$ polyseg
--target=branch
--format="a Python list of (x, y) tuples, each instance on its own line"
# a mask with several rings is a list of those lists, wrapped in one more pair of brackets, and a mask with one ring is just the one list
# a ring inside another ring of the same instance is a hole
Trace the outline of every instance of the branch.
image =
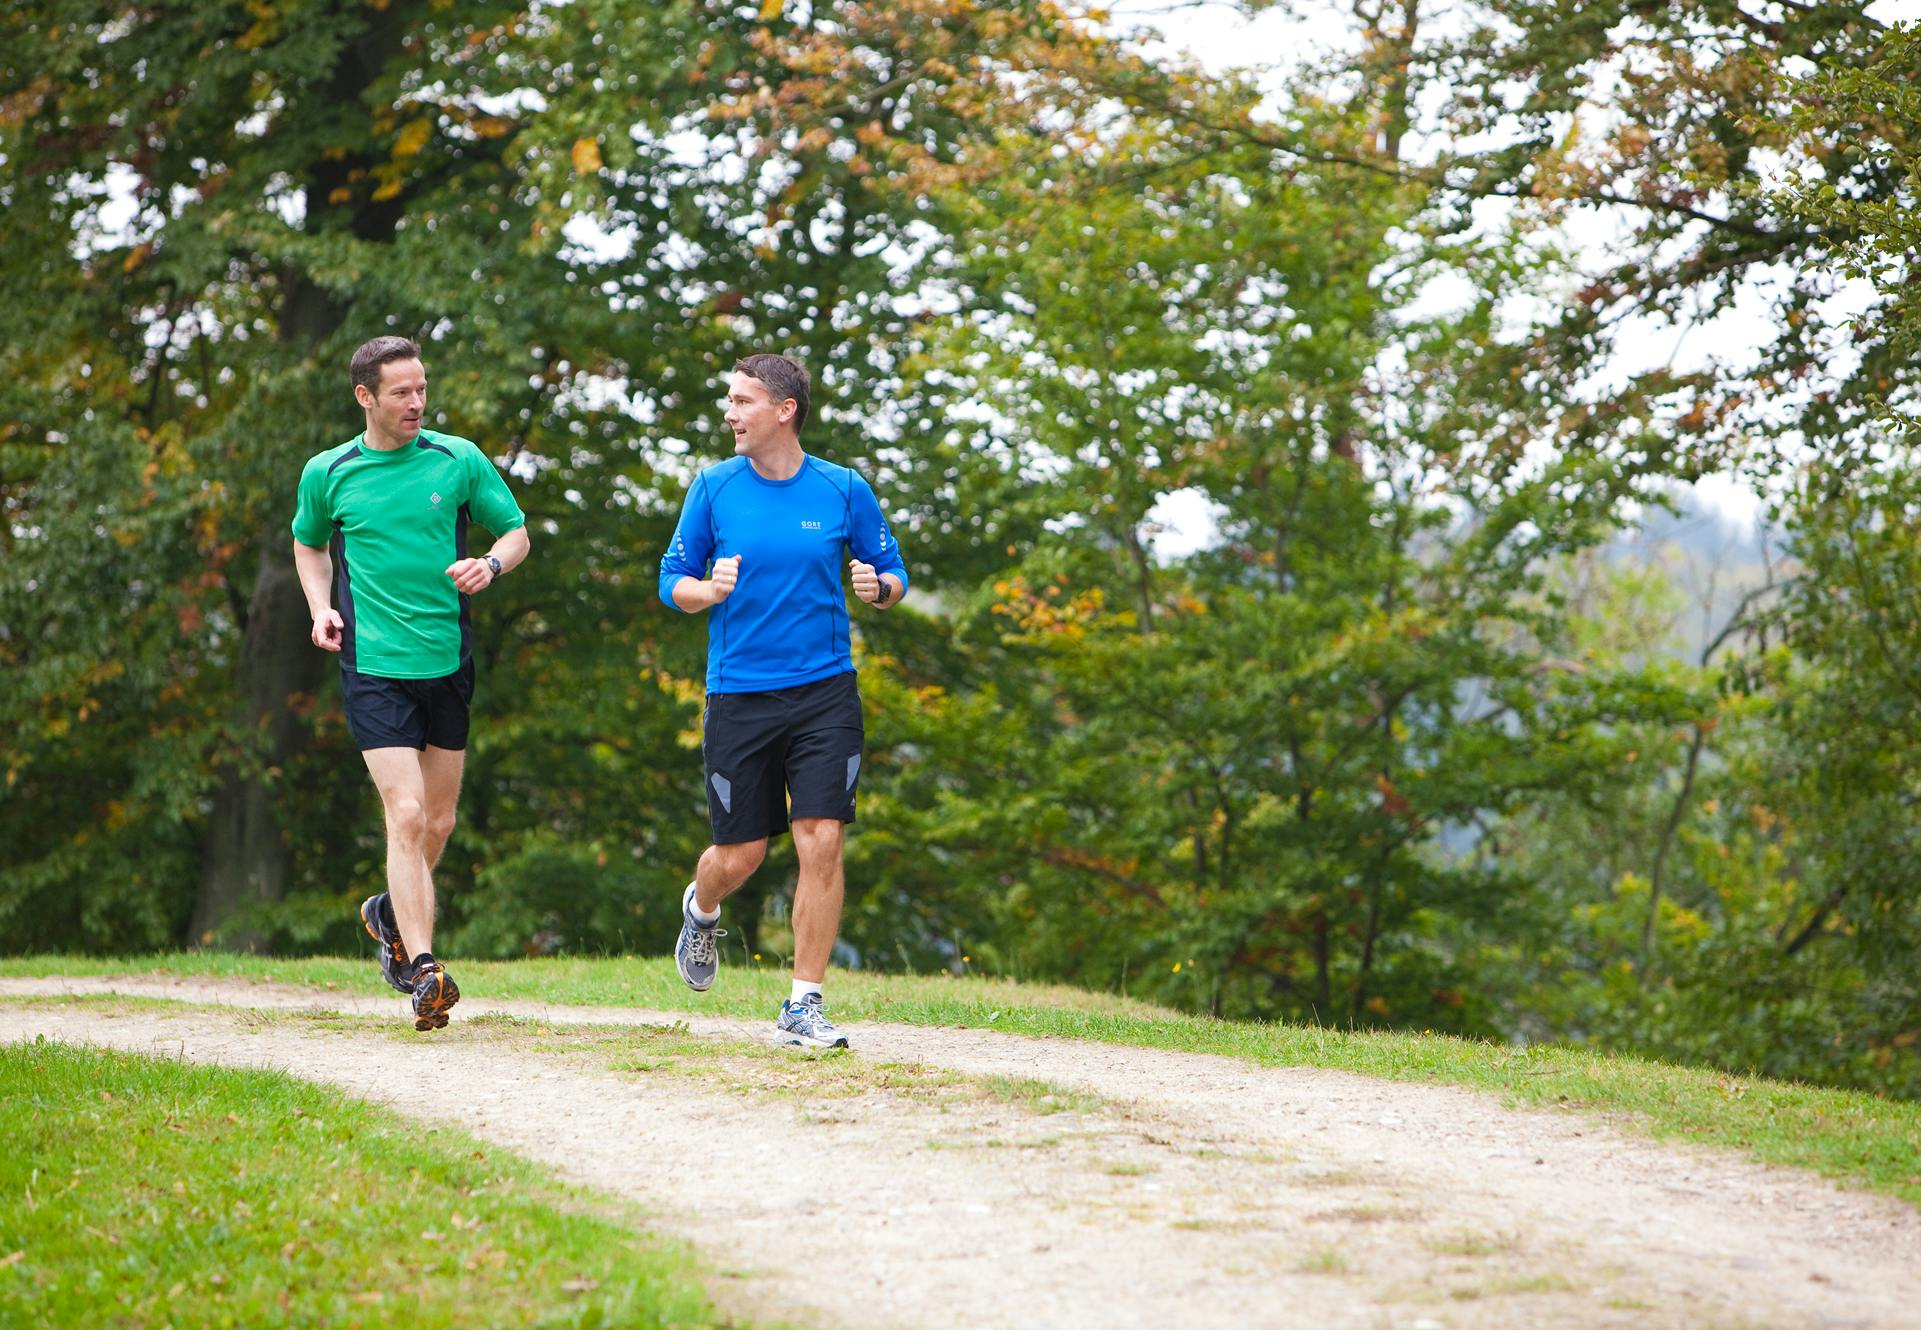
[[(1396, 181), (1460, 193), (1470, 198), (1535, 198), (1533, 191), (1513, 184), (1476, 186), (1450, 177), (1449, 171), (1406, 167), (1385, 157), (1363, 156), (1327, 149), (1314, 149), (1278, 139), (1255, 126), (1212, 121), (1179, 107), (1163, 104), (1156, 108), (1190, 127), (1236, 138), (1263, 150), (1287, 154), (1307, 162), (1348, 167)], [(1586, 202), (1642, 209), (1704, 222), (1713, 227), (1776, 242), (1799, 241), (1808, 242), (1828, 236), (1828, 232), (1782, 232), (1670, 199), (1626, 196), (1603, 189), (1575, 190), (1567, 197)]]
[(1783, 948), (1783, 956), (1793, 956), (1818, 935), (1828, 916), (1845, 896), (1846, 887), (1835, 887), (1819, 905), (1806, 925)]
[(1124, 888), (1139, 898), (1146, 900), (1158, 907), (1164, 907), (1165, 901), (1158, 888), (1153, 885), (1125, 875), (1098, 863), (1088, 862), (1064, 850), (1046, 850), (1039, 855), (1042, 861), (1058, 868), (1087, 871)]

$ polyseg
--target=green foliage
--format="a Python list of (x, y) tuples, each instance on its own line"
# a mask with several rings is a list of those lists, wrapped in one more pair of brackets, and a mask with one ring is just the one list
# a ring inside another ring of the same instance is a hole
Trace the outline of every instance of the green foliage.
[[(1543, 936), (1541, 970), (1526, 999), (1547, 1031), (1779, 1075), (1921, 1094), (1921, 998), (1908, 963), (1921, 939), (1909, 825), (1916, 792), (1914, 659), (1921, 629), (1911, 590), (1918, 573), (1914, 516), (1921, 506), (1913, 460), (1881, 423), (1911, 410), (1916, 318), (1912, 287), (1914, 138), (1921, 118), (1910, 79), (1918, 33), (1847, 16), (1839, 5), (1787, 12), (1782, 37), (1788, 50), (1803, 42), (1816, 71), (1787, 78), (1774, 48), (1739, 57), (1767, 77), (1723, 86), (1759, 90), (1737, 132), (1791, 156), (1796, 168), (1727, 195), (1736, 207), (1752, 207), (1798, 255), (1776, 349), (1799, 345), (1823, 364), (1785, 360), (1789, 373), (1759, 384), (1772, 395), (1797, 384), (1797, 410), (1776, 413), (1800, 442), (1777, 481), (1788, 556), (1777, 591), (1744, 615), (1743, 652), (1701, 677), (1719, 684), (1719, 703), (1688, 731), (1646, 733), (1642, 779), (1616, 788), (1591, 807), (1561, 803), (1524, 831), (1524, 857), (1565, 920)], [(1857, 280), (1845, 328), (1818, 305), (1836, 270)], [(1605, 847), (1579, 884), (1560, 850), (1569, 840)], [(1675, 847), (1659, 894), (1646, 874), (1664, 834)], [(1688, 749), (1702, 758), (1698, 783), (1678, 780)]]
[[(1915, 193), (1921, 182), (1921, 153), (1915, 134), (1921, 127), (1921, 94), (1911, 76), (1921, 55), (1921, 22), (1881, 30), (1866, 60), (1824, 59), (1813, 75), (1793, 81), (1794, 109), (1782, 119), (1785, 127), (1800, 134), (1835, 141), (1835, 150), (1821, 161), (1821, 170), (1786, 179), (1774, 194), (1808, 225), (1818, 228), (1842, 273), (1871, 287), (1876, 302), (1858, 321), (1861, 343), (1885, 345), (1892, 356), (1910, 362), (1921, 343), (1921, 303), (1914, 295), (1912, 273), (1921, 233), (1915, 218)], [(1902, 393), (1883, 378), (1875, 382), (1877, 397)]]
[[(896, 627), (868, 636), (884, 657), (868, 678), (886, 731), (869, 766), (879, 827), (859, 840), (860, 865), (888, 888), (849, 924), (856, 945), (930, 965), (967, 953), (1017, 975), (1071, 978), (1222, 1012), (1487, 1030), (1493, 1017), (1459, 951), (1463, 935), (1494, 926), (1511, 885), (1499, 871), (1441, 854), (1446, 836), (1548, 788), (1577, 788), (1608, 773), (1620, 746), (1610, 726), (1680, 704), (1659, 676), (1541, 668), (1567, 631), (1554, 605), (1536, 595), (1540, 560), (1594, 541), (1659, 458), (1630, 410), (1573, 425), (1566, 459), (1537, 470), (1505, 451), (1546, 404), (1512, 392), (1521, 353), (1491, 336), (1493, 308), (1541, 262), (1492, 244), (1452, 255), (1488, 284), (1467, 310), (1438, 319), (1396, 321), (1393, 302), (1413, 294), (1371, 276), (1396, 256), (1390, 233), (1417, 225), (1425, 192), (1382, 180), (1271, 174), (1269, 154), (1150, 121), (1109, 128), (1085, 160), (1064, 159), (1008, 134), (1009, 170), (959, 203), (969, 248), (954, 261), (955, 284), (992, 299), (909, 367), (929, 400), (974, 406), (942, 417), (941, 455), (971, 459), (926, 501), (931, 514), (997, 511), (1011, 558), (943, 622), (914, 626), (948, 640), (917, 650)], [(1176, 560), (1154, 551), (1154, 506), (1175, 490), (1201, 498), (1218, 514), (1222, 544)], [(1337, 143), (1348, 127), (1326, 115), (1312, 131)], [(897, 920), (911, 909), (925, 927), (903, 939)]]
[[(303, 896), (344, 901), (379, 877), (382, 854), (366, 782), (344, 733), (329, 665), (301, 639), (299, 600), (285, 577), (291, 484), (304, 457), (357, 431), (342, 367), (360, 339), (394, 330), (423, 340), (439, 426), (473, 437), (520, 477), (535, 559), (477, 605), (482, 722), (469, 769), (466, 817), (444, 867), (453, 937), (494, 952), (540, 945), (615, 946), (649, 929), (702, 846), (696, 755), (676, 740), (695, 718), (704, 625), (659, 607), (653, 569), (713, 421), (719, 378), (740, 353), (769, 344), (803, 350), (823, 385), (810, 446), (871, 467), (863, 414), (888, 391), (881, 335), (904, 326), (892, 298), (912, 276), (881, 252), (904, 240), (917, 206), (905, 191), (869, 187), (912, 169), (925, 141), (964, 124), (947, 103), (968, 78), (930, 57), (959, 40), (990, 66), (1036, 40), (1004, 11), (958, 28), (915, 31), (884, 12), (817, 29), (722, 5), (335, 3), (118, 11), (48, 0), (10, 10), (0, 86), (0, 155), (10, 228), (0, 278), (8, 307), (49, 312), (34, 334), (0, 347), (6, 426), (0, 436), (0, 663), (14, 682), (0, 702), (8, 743), (0, 944), (133, 948), (183, 936), (190, 916), (213, 919), (207, 938), (340, 946), (352, 932), (351, 909), (327, 927)], [(285, 881), (237, 903), (210, 897), (224, 827), (249, 837), (231, 876)], [(795, 129), (809, 85), (824, 105), (870, 109)], [(710, 130), (707, 154), (672, 142), (688, 126)], [(116, 197), (134, 208), (124, 228), (105, 222)], [(926, 70), (904, 84), (875, 61)]]
[[(1068, 979), (1216, 1012), (1588, 1040), (1782, 1073), (1914, 1089), (1916, 897), (1902, 875), (1914, 788), (1914, 477), (1882, 421), (1910, 407), (1916, 31), (1881, 27), (1846, 5), (1485, 3), (1441, 34), (1410, 4), (1382, 7), (1349, 60), (1279, 87), (1145, 59), (1051, 4), (905, 0), (813, 6), (297, 0), (124, 10), (41, 0), (0, 17), (0, 300), (39, 317), (0, 345), (1, 948), (137, 949), (188, 940), (339, 950), (358, 937), (352, 904), (382, 879), (381, 828), (326, 666), (288, 618), (286, 513), (300, 460), (357, 430), (341, 365), (364, 336), (398, 330), (424, 340), (437, 418), (511, 466), (534, 538), (531, 562), (476, 603), (480, 692), (460, 822), (440, 869), (444, 948), (474, 957), (664, 947), (703, 834), (697, 738), (705, 622), (658, 605), (654, 568), (687, 482), (710, 455), (718, 377), (748, 349), (799, 350), (819, 385), (807, 445), (872, 477), (913, 561), (915, 602), (859, 622), (871, 749), (850, 861), (849, 943), (864, 966), (971, 969)], [(1660, 579), (1577, 581), (1637, 498), (1728, 463), (1778, 477), (1796, 564), (1710, 662), (1685, 667), (1662, 647)], [(1730, 309), (1770, 273), (1771, 334), (1750, 363), (1614, 370), (1621, 338)], [(778, 944), (792, 859), (782, 850), (731, 910), (747, 952)], [(1559, 228), (1593, 208), (1626, 220), (1618, 253), (1584, 272)], [(1190, 551), (1162, 543), (1169, 503), (1206, 512), (1218, 538)], [(1831, 301), (1836, 271), (1864, 279), (1870, 307), (1851, 324)]]

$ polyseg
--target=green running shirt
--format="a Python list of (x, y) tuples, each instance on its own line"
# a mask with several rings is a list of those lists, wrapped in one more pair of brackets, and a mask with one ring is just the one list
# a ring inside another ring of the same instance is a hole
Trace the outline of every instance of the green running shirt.
[(440, 678), (456, 672), (472, 653), (469, 597), (457, 591), (445, 569), (466, 554), (466, 533), (470, 519), (500, 535), (524, 525), (525, 517), (496, 466), (467, 439), (422, 429), (415, 440), (393, 451), (368, 448), (362, 436), (310, 458), (301, 475), (291, 534), (303, 545), (328, 548), (333, 562), (333, 606), (343, 619), (342, 665), (360, 673), (398, 679)]

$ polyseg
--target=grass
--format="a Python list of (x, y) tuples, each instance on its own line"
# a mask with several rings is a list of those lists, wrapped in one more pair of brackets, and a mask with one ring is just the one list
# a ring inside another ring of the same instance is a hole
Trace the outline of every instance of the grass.
[(1062, 1112), (1091, 1113), (1102, 1109), (1107, 1101), (1095, 1093), (1058, 1086), (1043, 1080), (997, 1075), (985, 1077), (985, 1090), (994, 1097), (1039, 1115), (1049, 1115)]
[[(1921, 1103), (1745, 1077), (1575, 1048), (1544, 1046), (1525, 1048), (1417, 1033), (1367, 1032), (1208, 1019), (1104, 994), (994, 980), (835, 973), (829, 991), (835, 1020), (981, 1029), (1227, 1056), (1264, 1066), (1315, 1066), (1393, 1080), (1454, 1085), (1494, 1095), (1507, 1105), (1577, 1111), (1652, 1137), (1727, 1148), (1766, 1163), (1807, 1168), (1837, 1180), (1921, 1204)], [(455, 968), (467, 994), (568, 1005), (605, 1005), (769, 1018), (789, 982), (784, 971), (731, 965), (720, 987), (705, 996), (688, 993), (667, 958), (581, 958), (461, 963)], [(380, 992), (370, 959), (315, 958), (279, 960), (211, 952), (170, 954), (136, 960), (45, 957), (0, 960), (0, 977), (140, 975), (237, 977), (357, 992)]]
[[(508, 1039), (538, 1054), (587, 1054), (615, 1071), (638, 1076), (673, 1075), (732, 1093), (808, 1103), (880, 1093), (938, 1108), (985, 1100), (1002, 1102), (1038, 1116), (1097, 1112), (1106, 1105), (1100, 1096), (1035, 1079), (964, 1073), (919, 1062), (875, 1062), (838, 1049), (802, 1056), (790, 1049), (694, 1035), (685, 1025), (575, 1026), (491, 1013), (454, 1025), (434, 1039)], [(411, 1040), (420, 1036), (398, 1021), (358, 1017), (359, 1027)], [(294, 1017), (334, 1027), (322, 1014), (287, 1014)]]
[(1335, 1248), (1323, 1247), (1305, 1253), (1296, 1265), (1297, 1272), (1305, 1274), (1329, 1274), (1336, 1275), (1348, 1273), (1351, 1268), (1346, 1256)]
[(1516, 1235), (1504, 1232), (1494, 1233), (1481, 1233), (1467, 1228), (1426, 1241), (1423, 1245), (1436, 1254), (1479, 1258), (1512, 1252), (1518, 1249), (1519, 1240)]
[(1391, 1222), (1407, 1222), (1421, 1218), (1422, 1213), (1418, 1208), (1405, 1205), (1363, 1204), (1343, 1207), (1310, 1215), (1309, 1220), (1363, 1224)]
[(1484, 1286), (1469, 1286), (1450, 1290), (1448, 1297), (1461, 1301), (1469, 1301), (1481, 1298), (1515, 1295), (1565, 1293), (1577, 1292), (1576, 1285), (1565, 1276), (1555, 1272), (1527, 1276), (1517, 1276), (1496, 1280)]
[(39, 1041), (0, 1048), (0, 1221), (0, 1324), (58, 1326), (389, 1326), (705, 1326), (717, 1323), (684, 1250), (638, 1233), (634, 1214), (620, 1203), (554, 1182), (539, 1170), (450, 1129), (421, 1129), (390, 1112), (275, 1072), (218, 1068)]

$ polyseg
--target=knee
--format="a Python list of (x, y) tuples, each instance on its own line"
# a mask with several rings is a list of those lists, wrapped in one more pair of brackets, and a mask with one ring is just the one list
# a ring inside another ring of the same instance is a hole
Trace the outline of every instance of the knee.
[(426, 819), (425, 828), (428, 841), (433, 844), (444, 845), (449, 838), (456, 824), (456, 816), (452, 811), (430, 815)]
[(765, 858), (768, 842), (764, 838), (754, 841), (713, 847), (720, 867), (730, 879), (738, 881), (743, 880), (758, 868)]
[(417, 798), (407, 795), (401, 795), (388, 800), (385, 807), (387, 823), (390, 837), (406, 843), (420, 843), (424, 838), (428, 827), (423, 805)]
[(798, 819), (791, 826), (798, 856), (811, 861), (837, 857), (840, 853), (843, 841), (844, 825), (836, 819)]

